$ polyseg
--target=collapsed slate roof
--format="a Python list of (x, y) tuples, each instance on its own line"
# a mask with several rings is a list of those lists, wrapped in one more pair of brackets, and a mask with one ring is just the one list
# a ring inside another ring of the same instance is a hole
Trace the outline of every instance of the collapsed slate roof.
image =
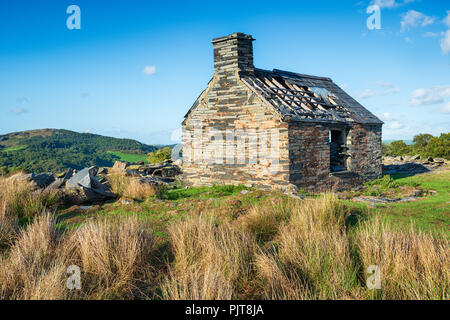
[(329, 78), (312, 76), (279, 70), (275, 69), (271, 71), (255, 68), (254, 73), (242, 72), (240, 74), (242, 81), (258, 96), (268, 104), (274, 107), (276, 111), (280, 113), (285, 121), (305, 121), (322, 122), (343, 123), (382, 124), (384, 123), (350, 96), (339, 87)]

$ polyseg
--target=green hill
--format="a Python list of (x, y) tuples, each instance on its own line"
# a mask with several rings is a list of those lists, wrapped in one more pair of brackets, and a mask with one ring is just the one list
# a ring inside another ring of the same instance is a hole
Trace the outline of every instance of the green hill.
[(122, 139), (87, 133), (79, 133), (67, 130), (51, 129), (37, 130), (23, 131), (0, 135), (0, 173), (10, 172), (15, 170), (20, 169), (30, 172), (42, 172), (46, 171), (55, 172), (61, 171), (68, 168), (80, 169), (85, 167), (94, 165), (103, 166), (111, 166), (115, 160), (124, 159), (145, 159), (145, 154), (155, 151), (161, 147), (143, 144), (135, 140), (129, 139)]

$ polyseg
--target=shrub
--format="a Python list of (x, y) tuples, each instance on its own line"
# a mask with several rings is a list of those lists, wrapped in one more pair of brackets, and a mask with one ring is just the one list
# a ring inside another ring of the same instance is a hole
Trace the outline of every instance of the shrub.
[(163, 187), (153, 184), (145, 183), (141, 183), (140, 179), (136, 177), (131, 177), (124, 175), (120, 173), (110, 173), (106, 177), (110, 183), (112, 192), (116, 194), (121, 197), (125, 197), (140, 200), (146, 199), (147, 197), (154, 196), (158, 196), (162, 192), (164, 192)]
[(150, 153), (147, 156), (148, 161), (153, 164), (154, 163), (158, 163), (171, 159), (171, 154), (172, 150), (170, 147), (166, 147)]

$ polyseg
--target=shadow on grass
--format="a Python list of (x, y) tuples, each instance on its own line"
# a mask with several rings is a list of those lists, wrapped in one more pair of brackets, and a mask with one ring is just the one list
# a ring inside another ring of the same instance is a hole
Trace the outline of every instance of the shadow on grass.
[(387, 174), (391, 175), (394, 179), (398, 179), (402, 178), (409, 177), (424, 173), (430, 172), (431, 170), (424, 166), (425, 165), (414, 163), (404, 163), (406, 164), (392, 165), (386, 165), (388, 166), (383, 165), (383, 175)]

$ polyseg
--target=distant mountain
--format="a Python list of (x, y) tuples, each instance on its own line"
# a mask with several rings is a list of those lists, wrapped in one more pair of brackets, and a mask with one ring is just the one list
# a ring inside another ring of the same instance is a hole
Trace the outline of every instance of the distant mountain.
[(144, 144), (132, 139), (122, 139), (87, 133), (79, 133), (67, 130), (57, 129), (42, 129), (38, 130), (23, 131), (0, 135), (0, 167), (3, 172), (21, 169), (31, 172), (46, 172), (44, 171), (56, 172), (71, 168), (80, 169), (85, 167), (94, 165), (103, 166), (110, 166), (120, 157), (116, 154), (129, 154), (144, 155), (160, 148), (160, 147)]

